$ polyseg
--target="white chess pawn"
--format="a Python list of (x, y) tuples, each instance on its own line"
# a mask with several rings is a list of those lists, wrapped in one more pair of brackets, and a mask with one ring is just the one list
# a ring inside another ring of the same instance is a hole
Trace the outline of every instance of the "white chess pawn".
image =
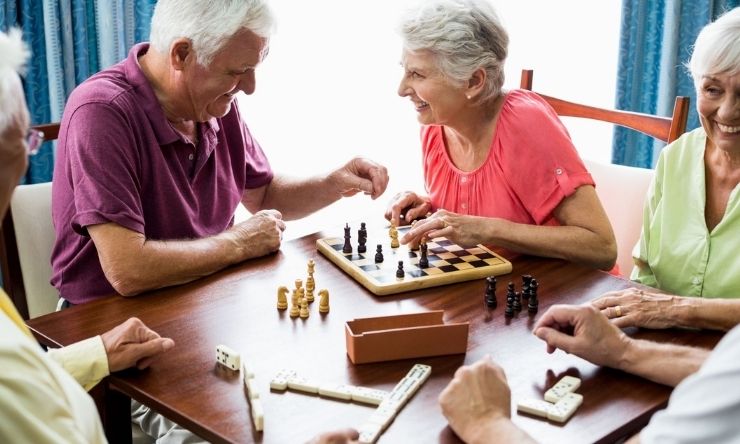
[(319, 291), (320, 302), (319, 307), (319, 312), (322, 313), (327, 313), (330, 311), (329, 300), (329, 293), (327, 289), (323, 289)]
[(308, 303), (305, 297), (301, 299), (301, 306), (299, 314), (302, 319), (305, 319), (309, 317), (310, 313), (308, 309)]

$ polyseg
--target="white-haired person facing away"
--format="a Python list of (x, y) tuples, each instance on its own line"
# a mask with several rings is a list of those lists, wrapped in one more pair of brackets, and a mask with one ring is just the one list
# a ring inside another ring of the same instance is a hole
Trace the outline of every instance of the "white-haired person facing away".
[(660, 292), (646, 292), (634, 289), (606, 294), (593, 303), (620, 326), (636, 326), (652, 328), (686, 327), (728, 330), (740, 322), (740, 192), (738, 185), (740, 181), (740, 7), (731, 10), (703, 29), (698, 36), (688, 66), (694, 81), (701, 127), (686, 134), (665, 148), (660, 154), (654, 177), (645, 203), (642, 235), (633, 253), (636, 265), (631, 276), (636, 282), (656, 288)]
[[(52, 255), (52, 284), (58, 289), (64, 305), (79, 304), (116, 293), (125, 296), (192, 281), (239, 262), (273, 253), (280, 248), (285, 220), (303, 217), (342, 198), (362, 192), (375, 199), (383, 193), (388, 183), (387, 169), (369, 160), (356, 157), (334, 171), (309, 178), (290, 178), (272, 171), (267, 156), (249, 130), (233, 101), (239, 93), (252, 94), (255, 90), (257, 69), (268, 53), (270, 36), (275, 20), (266, 0), (159, 0), (153, 12), (150, 42), (135, 45), (125, 60), (91, 77), (74, 90), (66, 105), (61, 124), (54, 175), (52, 215), (57, 238)], [(234, 225), (234, 214), (240, 202), (253, 214), (248, 220)], [(307, 140), (304, 146), (285, 149), (320, 149), (320, 141)]]
[(462, 245), (491, 244), (522, 253), (563, 259), (606, 270), (614, 268), (617, 255), (616, 243), (611, 226), (594, 189), (594, 182), (579, 156), (565, 128), (552, 108), (536, 94), (525, 90), (503, 90), (505, 61), (508, 49), (508, 35), (490, 3), (485, 0), (430, 0), (409, 11), (401, 23), (403, 77), (397, 93), (412, 102), (422, 127), (421, 136), (424, 180), (428, 196), (409, 191), (397, 194), (388, 207), (385, 216), (395, 224), (408, 223), (431, 212), (431, 217), (418, 221), (401, 239), (402, 243), (415, 243), (425, 237), (445, 236)]
[[(141, 369), (148, 367), (159, 354), (172, 348), (175, 343), (170, 339), (161, 337), (134, 317), (104, 334), (72, 345), (44, 353), (33, 337), (5, 292), (0, 288), (0, 389), (0, 442), (73, 442), (100, 443), (106, 441), (94, 401), (86, 392), (111, 372), (136, 366)], [(0, 31), (0, 107), (0, 219), (6, 214), (14, 188), (27, 167), (27, 156), (34, 153), (42, 141), (41, 135), (29, 129), (29, 116), (19, 75), (29, 55), (18, 29), (11, 29), (7, 34)]]

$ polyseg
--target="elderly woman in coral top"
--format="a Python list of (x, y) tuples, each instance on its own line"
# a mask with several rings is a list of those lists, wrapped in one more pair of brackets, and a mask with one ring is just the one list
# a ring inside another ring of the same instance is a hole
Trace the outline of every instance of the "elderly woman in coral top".
[(617, 252), (612, 229), (594, 189), (594, 182), (578, 155), (566, 130), (551, 107), (535, 93), (522, 90), (502, 91), (504, 77), (503, 66), (507, 54), (508, 36), (492, 7), (485, 0), (434, 0), (409, 13), (401, 23), (401, 32), (404, 43), (402, 61), (405, 72), (398, 90), (399, 95), (409, 98), (415, 107), (421, 124), (424, 176), (428, 197), (410, 191), (397, 194), (387, 208), (386, 217), (398, 226), (432, 212), (432, 216), (420, 221), (400, 239), (402, 243), (416, 243), (423, 237), (445, 236), (462, 245), (491, 244), (522, 253), (564, 259), (605, 270), (614, 268)]

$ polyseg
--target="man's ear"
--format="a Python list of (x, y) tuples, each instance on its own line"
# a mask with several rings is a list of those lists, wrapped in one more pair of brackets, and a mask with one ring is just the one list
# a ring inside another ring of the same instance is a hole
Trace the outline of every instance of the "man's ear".
[(479, 67), (472, 75), (468, 82), (466, 90), (466, 96), (470, 98), (478, 97), (483, 89), (485, 85), (487, 78), (487, 73), (485, 69)]
[(193, 49), (191, 40), (186, 38), (178, 38), (171, 44), (169, 56), (172, 67), (176, 70), (184, 70), (185, 67), (195, 59), (195, 54)]

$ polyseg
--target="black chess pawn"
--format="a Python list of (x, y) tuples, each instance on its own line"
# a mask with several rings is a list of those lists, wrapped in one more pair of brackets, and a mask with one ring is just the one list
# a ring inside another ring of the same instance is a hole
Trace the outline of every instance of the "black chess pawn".
[(403, 266), (403, 261), (398, 261), (398, 268), (396, 272), (396, 277), (398, 278), (402, 278), (406, 275), (405, 274)]
[(522, 289), (521, 293), (522, 297), (526, 300), (528, 300), (530, 296), (530, 284), (532, 279), (532, 275), (522, 275)]
[(364, 238), (367, 239), (367, 233), (366, 226), (365, 222), (361, 222), (361, 226), (359, 231), (358, 232), (359, 235)]
[(505, 315), (507, 317), (512, 317), (514, 314), (514, 305), (515, 293), (514, 286), (513, 282), (509, 282), (507, 288), (506, 300)]
[[(358, 253), (365, 253), (367, 249), (366, 244), (367, 239), (366, 237), (366, 233), (363, 233), (363, 229), (359, 229), (361, 230), (358, 230), (358, 247), (357, 249)], [(364, 226), (364, 222), (362, 225)]]
[(344, 238), (343, 253), (346, 254), (352, 253), (352, 246), (350, 242), (351, 234), (350, 235), (350, 230), (351, 230), (348, 224), (347, 223), (344, 229), (345, 235), (344, 233)]
[(530, 283), (530, 295), (528, 303), (528, 311), (530, 314), (534, 314), (538, 312), (538, 299), (537, 295), (538, 283), (536, 279), (532, 279)]
[(382, 263), (384, 259), (383, 257), (382, 250), (382, 245), (378, 243), (375, 256), (375, 263)]
[(420, 244), (421, 252), (421, 256), (418, 264), (420, 268), (428, 268), (429, 266), (427, 251), (428, 248), (425, 241)]
[(487, 307), (492, 309), (497, 307), (496, 293), (496, 279), (494, 276), (486, 277), (487, 284), (485, 292), (485, 303)]

